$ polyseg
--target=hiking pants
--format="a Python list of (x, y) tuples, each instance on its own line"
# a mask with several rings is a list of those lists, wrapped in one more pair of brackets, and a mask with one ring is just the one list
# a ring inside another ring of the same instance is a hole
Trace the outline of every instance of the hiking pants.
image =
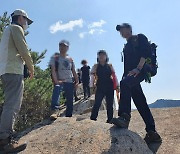
[(83, 82), (83, 88), (84, 96), (85, 98), (88, 94), (88, 97), (90, 97), (90, 91), (89, 82)]
[(65, 93), (66, 105), (66, 117), (72, 117), (73, 107), (73, 100), (74, 84), (72, 83), (63, 83), (59, 85), (55, 85), (53, 91), (52, 97), (51, 108), (52, 110), (59, 109), (60, 103), (60, 94), (61, 92), (65, 92), (64, 95)]
[(12, 135), (13, 131), (13, 128), (16, 116), (20, 109), (22, 102), (23, 96), (24, 82), (23, 78), (24, 79), (23, 75), (13, 74), (5, 74), (0, 77), (2, 82), (5, 99), (1, 116), (0, 129), (0, 139), (5, 139)]
[(113, 89), (101, 90), (97, 89), (96, 92), (95, 97), (95, 101), (94, 106), (93, 106), (91, 115), (90, 119), (93, 120), (97, 120), (99, 110), (102, 103), (103, 98), (105, 97), (106, 101), (107, 113), (107, 122), (110, 122), (112, 120), (113, 116), (113, 107), (114, 95), (114, 91)]
[(123, 112), (124, 113), (127, 113), (125, 114), (131, 115), (131, 98), (132, 98), (137, 109), (144, 121), (146, 125), (146, 131), (155, 131), (155, 125), (153, 117), (149, 108), (144, 94), (142, 90), (142, 88), (140, 84), (144, 79), (144, 75), (142, 74), (141, 74), (136, 77), (130, 76), (124, 78), (120, 83), (120, 98), (118, 115), (121, 116)]

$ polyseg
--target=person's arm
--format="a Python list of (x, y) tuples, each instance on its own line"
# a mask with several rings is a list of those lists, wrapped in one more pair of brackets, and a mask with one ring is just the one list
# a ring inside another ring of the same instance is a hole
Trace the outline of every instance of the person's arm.
[(112, 73), (113, 80), (114, 84), (114, 90), (115, 88), (119, 89), (119, 85), (117, 77), (114, 69), (111, 63), (110, 65)]
[(135, 77), (139, 75), (145, 63), (146, 59), (143, 57), (141, 57), (139, 64), (136, 66), (138, 67), (129, 72), (128, 76), (134, 76)]
[(90, 72), (91, 75), (89, 76), (91, 76), (90, 81), (90, 87), (93, 87), (93, 89), (96, 85), (95, 86), (96, 82), (96, 76), (97, 64), (95, 64), (92, 68)]
[(76, 74), (75, 66), (73, 60), (72, 61), (72, 72), (75, 82), (75, 86), (77, 86), (79, 82), (77, 72)]
[(91, 71), (89, 70), (91, 70), (90, 66), (88, 66), (89, 72), (90, 75)]
[(72, 68), (73, 78), (74, 76), (75, 82), (77, 85), (78, 83), (78, 77), (76, 72), (74, 68)]
[(137, 69), (141, 71), (146, 61), (147, 60), (143, 57), (141, 57), (139, 64), (138, 63)]
[(27, 45), (22, 27), (18, 26), (12, 26), (11, 29), (13, 39), (16, 47), (20, 55), (25, 62), (30, 72), (30, 77), (32, 78), (34, 74), (34, 67), (32, 59), (29, 51)]
[(138, 76), (143, 68), (146, 61), (147, 55), (149, 49), (148, 48), (149, 45), (147, 37), (142, 34), (140, 34), (138, 39), (139, 41), (140, 50), (139, 48), (141, 56), (141, 57), (139, 62), (136, 68), (135, 68), (131, 71), (129, 72), (128, 76), (134, 76), (134, 77)]
[(52, 80), (53, 80), (55, 85), (58, 85), (59, 83), (57, 76), (55, 65), (51, 65), (51, 66)]

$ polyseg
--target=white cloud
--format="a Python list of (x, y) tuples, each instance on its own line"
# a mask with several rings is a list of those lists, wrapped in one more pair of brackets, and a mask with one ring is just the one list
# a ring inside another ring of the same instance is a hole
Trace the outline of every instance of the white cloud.
[(79, 37), (83, 39), (87, 33), (88, 32), (81, 32), (80, 34), (79, 32)]
[(79, 27), (83, 27), (83, 21), (84, 23), (83, 19), (78, 19), (80, 20), (74, 20), (70, 21), (67, 23), (63, 24), (63, 22), (61, 21), (56, 22), (55, 24), (51, 25), (49, 29), (51, 33), (55, 33), (59, 31), (65, 32), (68, 31), (73, 31), (74, 27), (78, 26)]
[(90, 29), (88, 33), (92, 35), (94, 34), (96, 30), (94, 29)]
[(101, 27), (107, 22), (103, 20), (101, 20), (97, 22), (93, 22), (93, 23), (88, 25), (88, 27), (89, 29), (94, 28)]
[(101, 34), (105, 32), (103, 29), (90, 29), (90, 31), (88, 33), (92, 35), (95, 34)]
[(95, 34), (99, 35), (105, 32), (103, 29), (91, 29), (87, 32), (83, 32), (79, 33), (79, 36), (82, 40), (85, 36), (86, 35), (95, 35)]

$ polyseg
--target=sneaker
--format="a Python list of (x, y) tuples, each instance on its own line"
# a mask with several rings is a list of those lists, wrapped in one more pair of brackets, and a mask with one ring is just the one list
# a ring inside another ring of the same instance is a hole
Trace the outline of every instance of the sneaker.
[(162, 139), (159, 134), (155, 131), (149, 131), (146, 135), (144, 139), (147, 144), (157, 142), (162, 142)]
[(54, 109), (56, 110), (52, 110), (51, 113), (50, 119), (53, 121), (57, 119), (60, 111), (58, 110), (60, 109)]
[(128, 114), (124, 113), (119, 117), (117, 118), (113, 118), (111, 121), (111, 123), (115, 125), (120, 128), (124, 128), (128, 129), (129, 124), (130, 120), (130, 116)]
[(28, 144), (24, 143), (21, 144), (14, 140), (9, 138), (5, 139), (1, 139), (0, 142), (0, 151), (4, 153), (17, 153), (22, 151), (26, 149), (27, 145)]

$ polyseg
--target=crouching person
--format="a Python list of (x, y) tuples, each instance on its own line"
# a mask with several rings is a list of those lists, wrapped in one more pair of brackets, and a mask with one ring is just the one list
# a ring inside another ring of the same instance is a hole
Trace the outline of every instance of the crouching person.
[(60, 104), (59, 105), (60, 99), (60, 93), (64, 91), (65, 92), (66, 106), (66, 112), (65, 116), (68, 117), (72, 117), (73, 107), (73, 96), (74, 88), (73, 77), (74, 79), (76, 84), (75, 85), (75, 89), (78, 82), (78, 78), (76, 73), (74, 64), (72, 59), (68, 56), (67, 57), (67, 52), (69, 48), (69, 42), (65, 40), (62, 40), (59, 44), (59, 48), (60, 54), (58, 58), (57, 57), (55, 58), (52, 57), (50, 63), (51, 70), (53, 82), (54, 82), (54, 87), (52, 97), (51, 107), (52, 115), (50, 116), (51, 120), (56, 120), (57, 118), (58, 117)]
[(114, 72), (114, 70), (111, 64), (108, 64), (108, 58), (107, 54), (105, 50), (100, 50), (97, 55), (97, 64), (94, 65), (91, 71), (91, 73), (94, 77), (95, 78), (94, 81), (96, 81), (96, 86), (95, 99), (95, 103), (93, 107), (90, 119), (96, 121), (98, 116), (99, 109), (101, 105), (103, 99), (105, 96), (107, 107), (107, 123), (110, 123), (113, 117), (113, 110), (114, 92), (114, 87), (113, 82), (112, 75)]

